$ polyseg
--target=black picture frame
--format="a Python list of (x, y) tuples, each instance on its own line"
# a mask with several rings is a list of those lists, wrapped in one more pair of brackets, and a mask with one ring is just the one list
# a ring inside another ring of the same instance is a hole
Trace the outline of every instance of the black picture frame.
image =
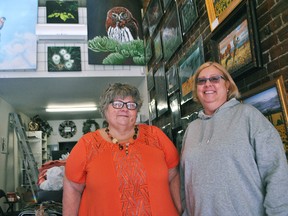
[(174, 65), (170, 67), (166, 73), (167, 90), (167, 92), (168, 96), (169, 96), (175, 92), (175, 91), (179, 90), (179, 81), (178, 70), (177, 65)]
[(154, 72), (152, 66), (147, 73), (147, 87), (148, 91), (151, 91), (154, 87), (155, 86), (154, 83)]
[(185, 132), (185, 130), (181, 129), (179, 129), (175, 134), (175, 141), (176, 147), (178, 151), (179, 154), (181, 154), (182, 148), (183, 139)]
[(167, 111), (168, 111), (168, 101), (166, 84), (165, 69), (164, 64), (162, 64), (157, 70), (154, 75), (155, 87), (156, 94), (156, 98), (157, 104), (156, 103), (157, 109), (157, 117), (159, 117)]
[(198, 17), (198, 11), (195, 2), (195, 0), (184, 0), (179, 10), (179, 14), (181, 22), (182, 34), (185, 35), (193, 25), (197, 19)]
[(161, 129), (172, 142), (173, 142), (173, 137), (171, 123), (169, 123), (161, 127)]
[(153, 56), (152, 45), (152, 40), (149, 36), (145, 42), (145, 59), (146, 65), (147, 65)]
[(254, 69), (262, 67), (262, 60), (261, 56), (260, 43), (257, 26), (255, 7), (253, 1), (247, 1), (236, 8), (234, 16), (229, 16), (225, 21), (221, 27), (219, 26), (214, 32), (211, 38), (212, 50), (214, 53), (215, 58), (220, 64), (226, 68), (234, 79), (243, 74), (253, 70)]
[(157, 109), (156, 105), (157, 103), (155, 98), (152, 98), (149, 103), (149, 112), (150, 120), (152, 121), (156, 119), (157, 117)]
[(193, 76), (196, 71), (200, 65), (204, 63), (204, 58), (203, 41), (202, 36), (199, 36), (188, 51), (181, 59), (178, 64), (178, 68), (181, 97), (181, 105), (192, 99), (192, 92)]
[(152, 36), (160, 21), (164, 13), (163, 12), (160, 0), (151, 0), (148, 5), (147, 8), (146, 14), (147, 14), (148, 23), (149, 27), (148, 27), (150, 35), (151, 36)]
[(242, 99), (241, 97), (242, 102), (248, 104), (252, 105), (258, 109), (274, 126), (278, 131), (285, 147), (286, 153), (288, 153), (288, 107), (287, 96), (283, 76), (281, 76), (262, 85), (242, 94)]
[(176, 1), (174, 0), (162, 0), (163, 10), (165, 14), (167, 10), (167, 8), (168, 8), (172, 1)]
[(161, 36), (161, 31), (159, 31), (154, 38), (154, 52), (155, 62), (156, 64), (162, 60), (163, 56), (163, 50)]
[(171, 112), (171, 125), (172, 129), (175, 129), (181, 126), (181, 115), (180, 98), (180, 94), (179, 92), (175, 92), (169, 99), (169, 105)]
[(149, 27), (148, 19), (147, 14), (147, 12), (146, 12), (143, 17), (142, 22), (143, 35), (144, 37), (145, 38), (150, 36)]
[(172, 56), (178, 48), (179, 48), (183, 41), (181, 29), (180, 18), (179, 19), (178, 9), (177, 5), (175, 1), (173, 1), (173, 5), (168, 9), (170, 9), (165, 15), (165, 21), (163, 25), (161, 30), (162, 34), (161, 35), (162, 39), (163, 51), (163, 59), (164, 61), (168, 61)]

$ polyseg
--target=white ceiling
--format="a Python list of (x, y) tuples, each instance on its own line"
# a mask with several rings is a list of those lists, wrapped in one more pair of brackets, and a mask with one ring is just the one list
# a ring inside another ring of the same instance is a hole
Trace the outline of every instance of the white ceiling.
[(48, 104), (63, 104), (61, 105), (70, 104), (68, 105), (79, 103), (96, 103), (104, 89), (106, 89), (109, 83), (119, 82), (128, 83), (139, 87), (143, 82), (144, 77), (67, 77), (63, 78), (59, 77), (55, 77), (51, 78), (0, 78), (0, 97), (17, 109), (17, 112), (21, 112), (30, 117), (37, 115), (46, 120), (63, 120), (101, 118), (101, 114), (97, 111), (78, 113), (46, 113), (45, 110)]

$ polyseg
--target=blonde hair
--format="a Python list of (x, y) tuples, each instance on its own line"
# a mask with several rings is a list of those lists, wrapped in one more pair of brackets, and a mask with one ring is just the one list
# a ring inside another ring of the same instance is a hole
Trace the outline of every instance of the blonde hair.
[(223, 66), (216, 62), (207, 61), (198, 68), (193, 77), (192, 92), (194, 101), (198, 102), (199, 100), (197, 93), (197, 84), (196, 80), (198, 79), (200, 72), (206, 68), (213, 66), (214, 67), (218, 69), (222, 74), (226, 82), (229, 82), (230, 84), (227, 95), (227, 100), (229, 100), (232, 98), (240, 98), (240, 93), (237, 86), (231, 76), (227, 69), (223, 67)]

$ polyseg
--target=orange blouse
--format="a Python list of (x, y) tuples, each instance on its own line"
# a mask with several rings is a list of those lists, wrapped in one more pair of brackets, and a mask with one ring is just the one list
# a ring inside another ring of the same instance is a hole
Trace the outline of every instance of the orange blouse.
[(125, 150), (120, 150), (118, 145), (108, 142), (102, 138), (99, 131), (92, 132), (84, 135), (75, 146), (67, 159), (65, 171), (66, 177), (71, 181), (86, 185), (83, 192), (79, 210), (79, 215), (104, 216), (125, 216), (135, 215), (147, 216), (151, 215), (156, 216), (173, 216), (178, 214), (170, 194), (168, 178), (168, 170), (177, 166), (179, 162), (179, 155), (174, 145), (166, 135), (158, 127), (141, 124), (139, 127), (139, 134), (134, 143), (129, 145), (129, 154), (125, 155)]

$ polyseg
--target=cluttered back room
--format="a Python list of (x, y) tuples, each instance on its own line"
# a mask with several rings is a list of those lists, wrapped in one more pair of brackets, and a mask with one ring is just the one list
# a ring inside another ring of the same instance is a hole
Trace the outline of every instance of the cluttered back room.
[[(237, 85), (242, 96), (241, 101), (253, 105), (263, 113), (279, 132), (287, 157), (288, 147), (288, 107), (287, 103), (288, 79), (288, 2), (284, 0), (234, 0), (230, 1), (194, 0), (135, 0), (131, 1), (115, 0), (111, 1), (93, 0), (32, 0), (24, 1), (10, 0), (0, 3), (0, 118), (2, 123), (0, 127), (0, 148), (0, 215), (33, 215), (42, 208), (52, 214), (62, 215), (62, 207), (63, 179), (66, 159), (77, 142), (84, 134), (106, 127), (107, 122), (100, 113), (98, 101), (101, 94), (112, 83), (126, 83), (136, 86), (142, 96), (143, 104), (137, 116), (137, 123), (157, 126), (172, 140), (180, 155), (183, 136), (189, 123), (196, 119), (201, 106), (193, 101), (192, 78), (198, 67), (206, 61), (216, 61), (228, 70)], [(116, 14), (118, 6), (125, 7), (131, 17), (124, 22), (129, 28), (129, 34), (120, 33), (111, 27), (109, 12)]]

